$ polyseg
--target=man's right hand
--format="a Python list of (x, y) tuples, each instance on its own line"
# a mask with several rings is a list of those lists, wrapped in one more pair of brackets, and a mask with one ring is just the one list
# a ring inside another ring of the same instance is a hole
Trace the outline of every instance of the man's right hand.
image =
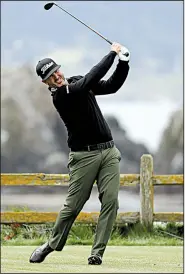
[(118, 43), (114, 42), (111, 46), (111, 51), (115, 51), (118, 55), (120, 51), (121, 53), (121, 48), (122, 46)]

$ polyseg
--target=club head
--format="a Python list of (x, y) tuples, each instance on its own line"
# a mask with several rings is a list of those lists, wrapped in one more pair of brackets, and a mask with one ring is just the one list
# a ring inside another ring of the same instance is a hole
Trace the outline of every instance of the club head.
[(51, 8), (54, 4), (54, 2), (50, 2), (50, 3), (45, 4), (44, 9), (47, 10), (51, 9)]

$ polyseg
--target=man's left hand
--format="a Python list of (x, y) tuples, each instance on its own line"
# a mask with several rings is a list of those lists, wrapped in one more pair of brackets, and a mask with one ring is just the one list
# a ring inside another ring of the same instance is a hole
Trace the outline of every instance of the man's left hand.
[(129, 61), (130, 59), (130, 53), (128, 49), (126, 47), (122, 46), (121, 49), (121, 50), (118, 54), (120, 60), (123, 61)]

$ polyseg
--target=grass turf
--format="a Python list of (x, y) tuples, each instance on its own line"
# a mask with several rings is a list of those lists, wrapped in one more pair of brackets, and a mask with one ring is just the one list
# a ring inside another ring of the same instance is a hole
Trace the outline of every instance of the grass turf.
[(29, 264), (29, 258), (35, 247), (31, 246), (1, 246), (1, 273), (183, 273), (183, 246), (108, 246), (104, 255), (103, 264), (99, 266), (92, 266), (87, 264), (87, 258), (89, 255), (91, 250), (91, 246), (81, 246), (65, 246), (62, 252), (54, 252), (48, 255), (43, 263), (39, 264)]

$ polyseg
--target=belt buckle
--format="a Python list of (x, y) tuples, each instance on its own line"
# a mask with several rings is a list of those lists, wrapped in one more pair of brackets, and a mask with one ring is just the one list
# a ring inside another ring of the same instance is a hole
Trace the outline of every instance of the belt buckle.
[(105, 144), (98, 144), (98, 149), (104, 149), (105, 148)]

